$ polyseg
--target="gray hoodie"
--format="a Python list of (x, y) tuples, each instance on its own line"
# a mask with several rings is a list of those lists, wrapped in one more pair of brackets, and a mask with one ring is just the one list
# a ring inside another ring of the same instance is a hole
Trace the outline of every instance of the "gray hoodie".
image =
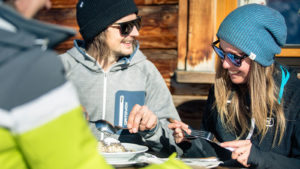
[(74, 42), (74, 47), (60, 56), (66, 69), (67, 78), (73, 82), (78, 90), (79, 95), (82, 106), (85, 108), (89, 115), (89, 124), (95, 136), (100, 139), (101, 134), (96, 128), (94, 122), (100, 119), (104, 119), (115, 125), (126, 127), (128, 116), (134, 104), (146, 105), (150, 110), (156, 114), (159, 120), (156, 128), (152, 131), (139, 132), (138, 134), (130, 134), (125, 130), (118, 134), (108, 137), (114, 137), (118, 139), (122, 142), (128, 142), (146, 145), (155, 151), (165, 152), (167, 155), (177, 150), (180, 155), (181, 151), (178, 149), (172, 136), (173, 132), (167, 127), (168, 123), (167, 118), (180, 119), (172, 100), (171, 95), (161, 75), (155, 66), (145, 56), (137, 47), (133, 54), (119, 59), (117, 63), (113, 64), (107, 72), (104, 72), (95, 59), (84, 52), (84, 42), (78, 40)]

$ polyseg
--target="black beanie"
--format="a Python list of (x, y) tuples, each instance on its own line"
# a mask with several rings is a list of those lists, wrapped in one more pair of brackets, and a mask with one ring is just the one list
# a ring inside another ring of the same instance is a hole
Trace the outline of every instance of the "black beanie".
[(110, 25), (121, 18), (133, 13), (137, 13), (138, 10), (133, 0), (79, 0), (76, 7), (77, 9), (76, 14), (77, 18), (77, 22), (79, 26), (80, 30), (79, 30), (84, 40), (88, 42), (92, 40), (96, 36), (106, 29)]

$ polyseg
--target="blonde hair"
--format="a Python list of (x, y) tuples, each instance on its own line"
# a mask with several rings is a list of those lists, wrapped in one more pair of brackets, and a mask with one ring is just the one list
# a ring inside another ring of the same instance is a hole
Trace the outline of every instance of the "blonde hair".
[[(268, 67), (264, 67), (257, 63), (252, 61), (249, 72), (247, 83), (248, 84), (238, 85), (232, 83), (227, 71), (222, 66), (220, 61), (218, 67), (216, 74), (215, 91), (216, 100), (214, 105), (218, 110), (223, 126), (229, 131), (235, 134), (239, 139), (248, 132), (250, 131), (250, 122), (251, 118), (254, 118), (258, 133), (262, 136), (260, 142), (265, 137), (268, 130), (266, 124), (267, 118), (274, 118), (276, 122), (274, 125), (276, 126), (275, 135), (273, 142), (273, 146), (275, 144), (278, 133), (280, 133), (278, 144), (280, 144), (283, 137), (286, 126), (285, 116), (283, 110), (283, 99), (280, 105), (277, 100), (278, 92), (279, 89), (273, 78), (273, 73), (280, 73), (275, 68), (274, 64)], [(250, 106), (247, 102), (246, 94), (249, 94), (250, 100)], [(232, 100), (228, 105), (227, 100)]]

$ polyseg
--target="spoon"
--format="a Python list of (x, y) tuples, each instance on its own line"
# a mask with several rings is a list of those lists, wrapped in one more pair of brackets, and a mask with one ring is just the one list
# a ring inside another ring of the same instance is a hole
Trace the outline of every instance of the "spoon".
[(109, 122), (105, 120), (101, 119), (99, 120), (95, 122), (94, 122), (96, 127), (99, 131), (108, 133), (112, 134), (116, 134), (119, 130), (127, 129), (129, 128), (125, 128), (120, 126), (115, 126), (113, 125)]

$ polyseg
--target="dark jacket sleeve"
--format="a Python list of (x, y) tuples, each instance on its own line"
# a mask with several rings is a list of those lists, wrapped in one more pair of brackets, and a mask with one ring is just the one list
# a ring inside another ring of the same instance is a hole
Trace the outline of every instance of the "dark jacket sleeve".
[[(251, 149), (250, 158), (249, 156), (248, 163), (253, 167), (251, 168), (264, 169), (291, 169), (300, 168), (300, 160), (298, 155), (298, 158), (294, 157), (288, 157), (272, 152), (264, 152), (260, 150), (259, 149), (259, 148), (254, 145), (253, 145)], [(300, 134), (299, 132), (298, 135)]]

